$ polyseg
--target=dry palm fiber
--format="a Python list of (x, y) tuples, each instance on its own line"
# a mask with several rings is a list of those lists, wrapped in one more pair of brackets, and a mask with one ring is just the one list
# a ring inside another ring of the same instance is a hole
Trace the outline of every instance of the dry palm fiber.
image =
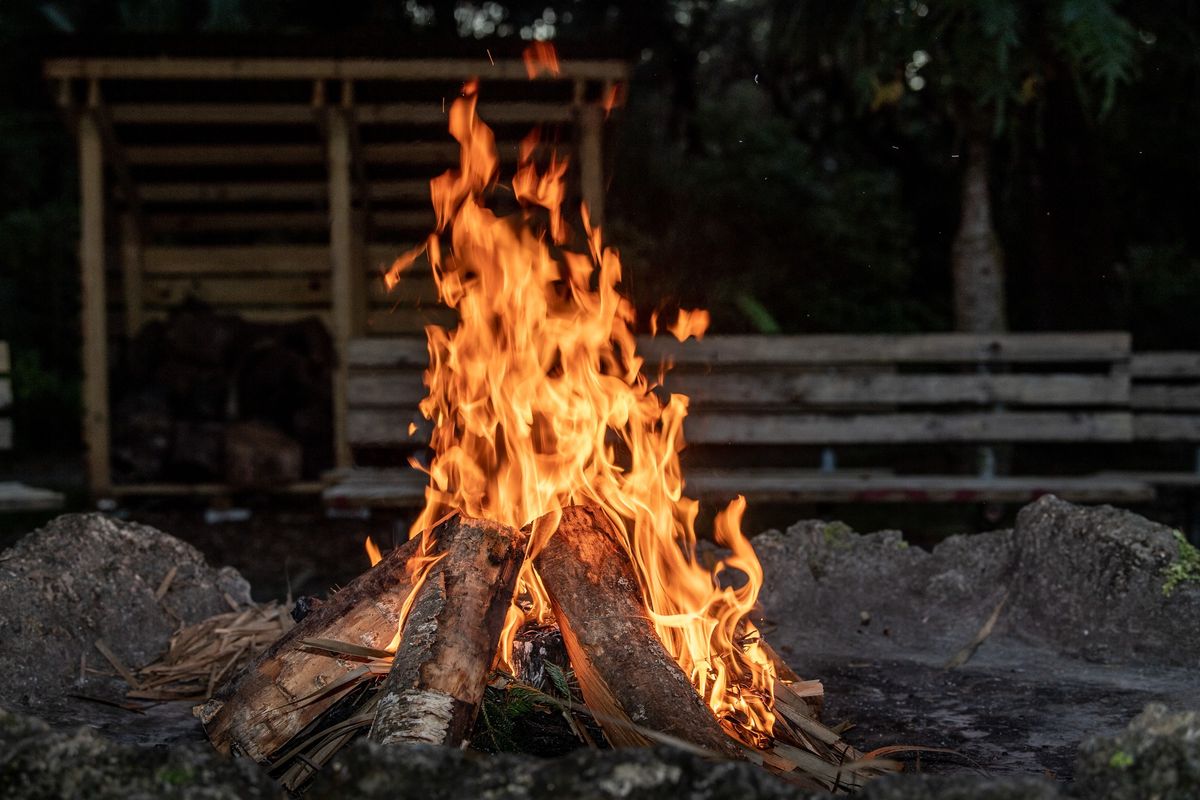
[(285, 605), (272, 602), (236, 611), (222, 613), (182, 628), (174, 634), (164, 655), (137, 671), (138, 686), (127, 694), (133, 699), (205, 701), (225, 678), (233, 674), (292, 627), (293, 622)]

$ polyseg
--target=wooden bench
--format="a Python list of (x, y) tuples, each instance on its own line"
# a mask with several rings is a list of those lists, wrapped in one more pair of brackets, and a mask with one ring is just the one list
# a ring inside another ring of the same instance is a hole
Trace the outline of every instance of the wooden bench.
[(1200, 352), (1172, 351), (1152, 352), (1134, 353), (1131, 363), (1131, 400), (1135, 449), (1129, 470), (1109, 472), (1112, 476), (1135, 477), (1157, 486), (1186, 488), (1200, 486)]
[[(650, 375), (662, 359), (674, 363), (664, 388), (693, 398), (686, 426), (685, 474), (688, 495), (717, 502), (739, 494), (764, 502), (1023, 502), (1049, 492), (1076, 501), (1140, 502), (1154, 498), (1151, 483), (1135, 477), (1091, 474), (996, 475), (996, 446), (1129, 443), (1135, 428), (1130, 410), (1130, 341), (1126, 333), (1067, 334), (820, 336), (716, 336), (684, 343), (662, 337), (640, 341)], [(428, 431), (422, 426), (410, 437), (409, 422), (421, 422), (414, 403), (424, 394), (419, 375), (426, 361), (423, 340), (363, 339), (350, 346), (347, 435), (356, 448), (397, 450), (390, 469), (352, 470), (324, 492), (332, 505), (405, 506), (421, 503), (423, 476), (401, 466), (403, 450), (419, 447)], [(905, 462), (914, 448), (940, 453), (954, 447), (981, 462), (977, 470), (898, 475), (878, 466)], [(837, 466), (844, 453), (860, 456), (865, 452), (877, 460), (851, 468)]]
[[(51, 510), (61, 507), (64, 498), (60, 493), (28, 486), (22, 483), (11, 481), (0, 481), (0, 511), (20, 511)], [(13, 444), (13, 428), (12, 421), (8, 416), (13, 400), (10, 366), (9, 348), (7, 342), (0, 341), (0, 451), (12, 450)]]

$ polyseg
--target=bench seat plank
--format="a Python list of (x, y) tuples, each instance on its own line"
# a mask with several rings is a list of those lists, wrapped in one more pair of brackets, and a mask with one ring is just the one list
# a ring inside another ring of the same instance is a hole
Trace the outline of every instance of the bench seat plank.
[(45, 489), (31, 487), (18, 482), (0, 482), (0, 511), (25, 511), (54, 510), (63, 506), (64, 498), (61, 493)]
[(760, 502), (1027, 502), (1045, 494), (1052, 494), (1074, 502), (1148, 502), (1155, 497), (1153, 486), (1141, 479), (1125, 476), (999, 476), (990, 478), (956, 475), (889, 475), (847, 473), (816, 475), (800, 471), (747, 469), (697, 471), (686, 475), (685, 494), (707, 501), (726, 501), (740, 494)]
[[(1155, 495), (1152, 485), (1136, 476), (1103, 475), (1091, 476), (1009, 476), (989, 478), (943, 475), (897, 476), (877, 472), (817, 474), (810, 470), (699, 470), (686, 475), (686, 495), (707, 501), (726, 501), (740, 494), (758, 502), (1006, 502), (1023, 503), (1049, 493), (1074, 502), (1106, 501), (1131, 503), (1152, 501)], [(357, 469), (346, 472), (322, 493), (325, 504), (335, 507), (414, 508), (423, 504), (427, 475), (412, 469)]]

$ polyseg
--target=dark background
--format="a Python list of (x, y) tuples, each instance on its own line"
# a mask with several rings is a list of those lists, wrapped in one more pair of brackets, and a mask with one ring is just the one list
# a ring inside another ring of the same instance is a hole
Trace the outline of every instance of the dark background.
[(933, 331), (952, 327), (950, 249), (958, 221), (963, 137), (973, 127), (986, 126), (993, 154), (990, 174), (995, 223), (1007, 269), (1009, 327), (1015, 330), (1130, 329), (1137, 349), (1200, 347), (1197, 188), (1200, 174), (1200, 6), (1183, 0), (1136, 4), (1086, 0), (967, 2), (824, 2), (804, 0), (625, 0), (621, 2), (297, 2), (238, 0), (62, 0), (58, 2), (4, 2), (0, 12), (0, 337), (13, 343), (17, 452), (71, 451), (78, 447), (78, 351), (77, 188), (75, 148), (40, 75), (41, 58), (90, 45), (111, 52), (132, 35), (143, 51), (158, 39), (227, 42), (261, 53), (316, 35), (332, 51), (367, 37), (398, 55), (441, 47), (519, 49), (524, 37), (552, 37), (563, 55), (600, 52), (626, 57), (637, 66), (610, 163), (610, 240), (621, 249), (632, 291), (642, 311), (678, 304), (711, 308), (716, 332)]

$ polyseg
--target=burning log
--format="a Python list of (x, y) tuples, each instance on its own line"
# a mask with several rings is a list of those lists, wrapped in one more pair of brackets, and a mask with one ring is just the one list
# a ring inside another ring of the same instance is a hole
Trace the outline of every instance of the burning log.
[(420, 539), (413, 539), (395, 550), (311, 612), (287, 634), (260, 655), (248, 668), (220, 689), (210, 701), (196, 710), (215, 749), (224, 753), (243, 753), (261, 763), (266, 762), (289, 740), (330, 708), (340, 697), (350, 675), (362, 669), (361, 663), (342, 657), (330, 657), (304, 642), (316, 639), (337, 640), (376, 650), (386, 647), (398, 629), (404, 605), (413, 588), (413, 576), (408, 563), (419, 551)]
[(651, 740), (636, 728), (650, 729), (732, 758), (740, 757), (740, 749), (727, 736), (679, 666), (663, 646), (647, 613), (634, 568), (614, 526), (602, 510), (591, 505), (565, 508), (557, 530), (534, 562), (549, 595), (580, 687), (589, 708), (595, 712), (608, 740), (615, 746), (646, 746)]
[(484, 692), (524, 557), (527, 534), (496, 522), (456, 516), (435, 529), (439, 561), (431, 567), (414, 595), (393, 664), (382, 689), (370, 738), (381, 743), (427, 743), (458, 747), (467, 739)]

